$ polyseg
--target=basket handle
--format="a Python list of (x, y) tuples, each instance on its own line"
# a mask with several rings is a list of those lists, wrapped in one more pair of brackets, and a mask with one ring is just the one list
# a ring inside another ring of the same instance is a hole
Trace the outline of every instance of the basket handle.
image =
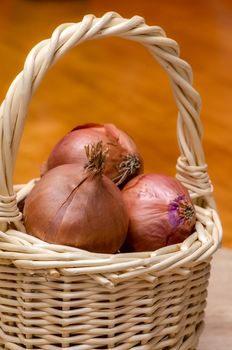
[(181, 156), (177, 159), (177, 177), (189, 190), (192, 198), (200, 198), (205, 200), (209, 206), (214, 207), (214, 202), (212, 196), (212, 186), (208, 176), (201, 142), (202, 128), (199, 114), (201, 107), (201, 99), (198, 93), (192, 87), (192, 69), (186, 62), (179, 58), (179, 46), (174, 40), (167, 38), (161, 27), (146, 25), (142, 17), (136, 16), (130, 19), (125, 19), (113, 11), (97, 18), (93, 15), (86, 15), (81, 22), (61, 25), (55, 29), (50, 39), (44, 40), (39, 43), (31, 50), (26, 59), (23, 71), (13, 81), (0, 108), (0, 148), (1, 152), (0, 169), (0, 221), (5, 222), (20, 222), (21, 216), (16, 203), (16, 196), (13, 189), (13, 172), (15, 165), (17, 153), (30, 101), (33, 95), (47, 71), (50, 67), (70, 49), (84, 41), (111, 36), (116, 36), (139, 42), (146, 47), (169, 75), (178, 111), (177, 134)]

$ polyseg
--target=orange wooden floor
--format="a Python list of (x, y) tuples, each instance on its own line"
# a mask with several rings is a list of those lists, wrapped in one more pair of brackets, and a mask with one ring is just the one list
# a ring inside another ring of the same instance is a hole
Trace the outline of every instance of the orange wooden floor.
[[(145, 17), (148, 24), (161, 25), (170, 37), (178, 41), (181, 47), (182, 57), (192, 65), (194, 73), (194, 87), (202, 94), (203, 102), (202, 116), (204, 127), (204, 146), (211, 177), (215, 187), (215, 193), (224, 228), (223, 245), (232, 247), (232, 184), (231, 180), (232, 166), (232, 47), (231, 43), (232, 31), (232, 1), (226, 0), (187, 1), (183, 0), (158, 0), (154, 1), (144, 0), (118, 1), (106, 0), (47, 1), (31, 0), (2, 0), (0, 4), (0, 96), (2, 100), (14, 76), (21, 70), (27, 53), (37, 42), (50, 36), (53, 29), (62, 22), (75, 22), (81, 20), (84, 14), (93, 13), (99, 16), (112, 9), (127, 17), (137, 14)], [(124, 129), (135, 138), (145, 159), (145, 170), (175, 174), (175, 162), (178, 155), (176, 136), (176, 116), (177, 112), (166, 75), (154, 61), (145, 49), (137, 44), (119, 39), (106, 39), (86, 43), (75, 49), (53, 68), (42, 83), (32, 102), (15, 172), (15, 182), (24, 182), (38, 175), (40, 163), (45, 159), (53, 144), (65, 133), (75, 125), (89, 121), (112, 122)]]

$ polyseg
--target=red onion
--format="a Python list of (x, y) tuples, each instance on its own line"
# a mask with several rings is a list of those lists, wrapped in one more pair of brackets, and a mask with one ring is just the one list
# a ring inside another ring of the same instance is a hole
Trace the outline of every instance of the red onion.
[(112, 124), (98, 124), (90, 123), (88, 124), (80, 125), (67, 134), (56, 144), (48, 158), (48, 159), (43, 165), (41, 171), (41, 175), (43, 175), (50, 169), (63, 164), (77, 163), (83, 166), (86, 160), (84, 148), (86, 144), (102, 141), (104, 146), (107, 146), (108, 152), (106, 157), (104, 173), (107, 176), (118, 185), (124, 184), (131, 178), (143, 172), (143, 162), (141, 157), (133, 140), (124, 132)]
[(126, 237), (128, 226), (128, 215), (122, 198), (122, 194), (115, 184), (102, 173), (105, 154), (102, 151), (102, 143), (89, 147), (85, 147), (89, 160), (84, 170), (79, 164), (67, 164), (59, 166), (47, 172), (35, 186), (26, 199), (24, 210), (24, 221), (27, 232), (47, 242), (52, 243), (73, 246), (93, 252), (110, 253), (116, 253), (123, 243)]
[(195, 210), (187, 190), (176, 178), (160, 174), (153, 174), (148, 174), (140, 175), (131, 180), (122, 190), (123, 198), (129, 213), (129, 228), (126, 240), (121, 250), (124, 251), (152, 251), (165, 246), (181, 242), (190, 235), (194, 227), (196, 219)]

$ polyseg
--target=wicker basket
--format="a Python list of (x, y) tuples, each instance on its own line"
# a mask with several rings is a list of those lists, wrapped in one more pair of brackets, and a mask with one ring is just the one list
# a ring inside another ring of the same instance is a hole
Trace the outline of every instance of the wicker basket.
[[(220, 221), (216, 211), (212, 195), (212, 186), (208, 176), (201, 143), (202, 130), (199, 115), (201, 101), (199, 95), (192, 87), (192, 74), (190, 66), (178, 57), (179, 51), (177, 43), (167, 37), (160, 27), (146, 25), (142, 17), (136, 16), (129, 20), (121, 17), (117, 13), (109, 12), (101, 18), (96, 18), (92, 15), (85, 16), (81, 23), (63, 24), (56, 29), (50, 39), (42, 41), (32, 49), (26, 60), (24, 69), (13, 82), (0, 109), (1, 154), (0, 167), (0, 311), (0, 348), (10, 350), (34, 349), (55, 350), (62, 348), (68, 350), (114, 349), (121, 350), (131, 349), (142, 350), (195, 350), (202, 329), (211, 257), (219, 245), (222, 234)], [(25, 233), (19, 204), (33, 188), (36, 179), (25, 185), (14, 186), (12, 181), (14, 165), (28, 107), (31, 98), (48, 69), (71, 48), (84, 41), (110, 36), (112, 35), (136, 41), (145, 46), (168, 73), (179, 112), (178, 121), (178, 138), (181, 154), (177, 162), (177, 177), (187, 187), (196, 206), (197, 220), (195, 232), (181, 244), (174, 245), (151, 252), (109, 255), (91, 253), (66, 246), (52, 245), (41, 241)]]

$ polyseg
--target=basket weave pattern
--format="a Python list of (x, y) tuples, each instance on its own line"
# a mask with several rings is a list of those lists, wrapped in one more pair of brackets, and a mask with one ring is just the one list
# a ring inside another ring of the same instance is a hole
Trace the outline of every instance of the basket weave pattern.
[[(222, 233), (220, 223), (212, 195), (212, 185), (208, 175), (201, 143), (202, 130), (199, 114), (201, 106), (200, 95), (193, 89), (191, 67), (184, 61), (179, 58), (179, 50), (176, 42), (168, 38), (160, 27), (146, 25), (142, 17), (136, 16), (129, 20), (111, 12), (98, 19), (89, 14), (79, 23), (61, 25), (53, 33), (50, 39), (42, 41), (32, 49), (27, 58), (23, 70), (12, 83), (0, 108), (0, 140), (1, 144), (0, 181), (0, 348), (10, 350), (34, 349), (55, 350), (62, 348), (68, 350), (116, 349), (121, 350), (131, 349), (142, 350), (195, 350), (202, 329), (211, 258), (220, 243)], [(145, 46), (168, 73), (179, 113), (178, 118), (177, 136), (181, 154), (177, 161), (177, 177), (188, 189), (195, 204), (197, 216), (196, 231), (182, 243), (160, 249), (154, 252), (146, 252), (110, 255), (86, 252), (75, 248), (45, 243), (36, 238), (26, 234), (19, 208), (21, 203), (33, 187), (37, 180), (32, 180), (26, 185), (13, 185), (13, 172), (19, 145), (29, 104), (34, 93), (49, 68), (70, 49), (81, 42), (108, 36), (117, 36), (136, 41)]]

